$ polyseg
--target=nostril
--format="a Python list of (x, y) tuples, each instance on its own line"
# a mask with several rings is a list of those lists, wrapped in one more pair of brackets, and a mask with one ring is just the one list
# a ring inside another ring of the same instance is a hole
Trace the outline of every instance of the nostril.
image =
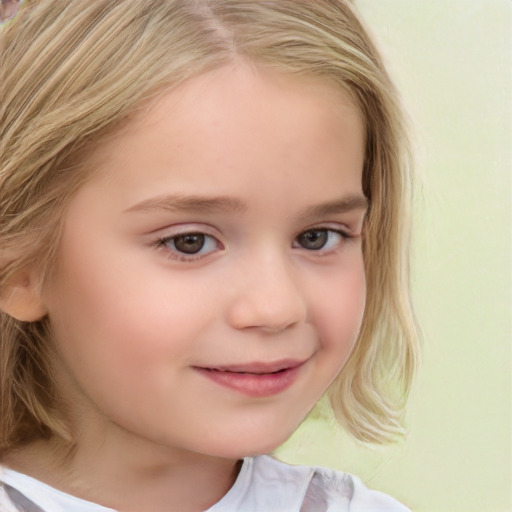
[(238, 301), (232, 305), (229, 314), (229, 320), (232, 326), (238, 329), (257, 329), (267, 333), (273, 333), (280, 332), (300, 323), (306, 319), (306, 307), (299, 298), (296, 302), (292, 304), (274, 303), (269, 301), (261, 304), (246, 299)]

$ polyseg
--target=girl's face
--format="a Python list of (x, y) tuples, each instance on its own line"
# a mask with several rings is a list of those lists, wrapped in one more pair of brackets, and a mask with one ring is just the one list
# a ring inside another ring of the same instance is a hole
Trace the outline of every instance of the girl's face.
[(43, 296), (60, 356), (56, 369), (60, 388), (81, 431), (81, 443), (91, 442), (96, 433), (112, 434), (167, 449), (230, 458), (271, 451), (291, 434), (340, 371), (354, 346), (365, 306), (365, 279), (360, 240), (366, 205), (361, 183), (364, 137), (362, 119), (347, 94), (334, 85), (314, 79), (296, 78), (241, 63), (204, 74), (161, 96), (116, 137), (98, 148), (92, 158), (96, 172), (72, 199), (65, 217), (58, 268)]

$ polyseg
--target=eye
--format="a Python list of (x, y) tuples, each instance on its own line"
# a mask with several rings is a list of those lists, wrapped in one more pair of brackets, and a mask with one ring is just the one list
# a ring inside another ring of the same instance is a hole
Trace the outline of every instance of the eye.
[(346, 239), (350, 237), (347, 234), (340, 230), (336, 230), (324, 228), (314, 228), (301, 233), (296, 239), (293, 247), (299, 247), (311, 251), (330, 250), (335, 248), (342, 243)]
[(163, 238), (157, 241), (157, 247), (165, 248), (171, 252), (171, 257), (175, 257), (177, 259), (187, 259), (187, 256), (192, 257), (205, 256), (221, 248), (221, 244), (215, 237), (199, 232), (193, 232), (189, 233), (183, 233)]

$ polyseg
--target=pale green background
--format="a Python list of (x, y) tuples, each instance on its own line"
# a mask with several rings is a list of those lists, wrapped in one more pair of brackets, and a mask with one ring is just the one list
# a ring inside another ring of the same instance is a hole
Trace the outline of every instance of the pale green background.
[(512, 307), (511, 248), (512, 98), (512, 0), (357, 0), (357, 4), (383, 48), (418, 131), (420, 166), (424, 183), (416, 221), (413, 290), (417, 313), (425, 337), (423, 365), (412, 395), (407, 420), (409, 433), (403, 445), (374, 451), (356, 446), (348, 437), (337, 434), (327, 419), (310, 419), (278, 454), (287, 461), (326, 465), (356, 473), (371, 486), (390, 493), (418, 512), (487, 512), (512, 511), (511, 437), (512, 387), (511, 369)]

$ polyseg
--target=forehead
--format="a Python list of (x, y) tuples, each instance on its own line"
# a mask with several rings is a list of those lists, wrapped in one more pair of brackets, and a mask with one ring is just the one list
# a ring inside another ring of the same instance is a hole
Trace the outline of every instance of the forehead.
[[(276, 69), (259, 65), (251, 61), (238, 59), (221, 67), (198, 75), (161, 94), (146, 104), (134, 119), (136, 123), (148, 125), (156, 121), (160, 121), (171, 113), (179, 113), (185, 108), (189, 114), (206, 112), (208, 116), (221, 105), (224, 112), (229, 115), (254, 107), (268, 117), (269, 111), (262, 108), (269, 101), (274, 102), (274, 107), (282, 107), (273, 111), (275, 116), (279, 118), (293, 102), (298, 115), (304, 115), (309, 107), (315, 106), (320, 109), (328, 105), (328, 109), (333, 115), (352, 116), (359, 117), (360, 113), (357, 103), (349, 89), (337, 83), (331, 78), (302, 74), (293, 74), (280, 71)], [(301, 103), (304, 109), (296, 109)]]
[[(144, 131), (152, 131), (160, 123), (168, 121), (169, 117), (183, 116), (179, 119), (182, 126), (186, 118), (192, 123), (202, 124), (205, 128), (219, 120), (218, 109), (220, 104), (226, 116), (255, 107), (263, 106), (271, 96), (275, 103), (278, 98), (281, 108), (274, 109), (274, 118), (279, 118), (293, 102), (297, 117), (302, 117), (303, 121), (311, 120), (307, 115), (307, 108), (297, 109), (298, 103), (308, 108), (316, 104), (320, 109), (326, 106), (333, 116), (351, 117), (362, 127), (363, 117), (357, 101), (347, 86), (342, 86), (331, 78), (308, 75), (291, 74), (260, 66), (251, 61), (238, 59), (221, 67), (195, 76), (178, 85), (162, 91), (139, 107), (91, 153), (92, 157), (107, 157), (115, 147), (123, 145), (129, 138), (141, 136)], [(255, 96), (259, 97), (259, 105), (253, 101)], [(261, 115), (268, 115), (268, 111), (262, 110)]]
[(342, 167), (361, 170), (363, 161), (364, 129), (360, 113), (349, 93), (339, 86), (326, 79), (285, 74), (243, 62), (236, 62), (195, 77), (172, 89), (163, 92), (141, 107), (122, 129), (96, 149), (92, 158), (97, 169), (108, 173), (110, 180), (124, 181), (129, 174), (140, 192), (147, 188), (149, 193), (156, 193), (171, 172), (177, 188), (200, 185), (208, 192), (207, 188), (224, 187), (248, 176), (255, 180), (284, 178), (290, 181), (307, 165), (313, 174), (317, 165), (329, 166), (334, 174)]

